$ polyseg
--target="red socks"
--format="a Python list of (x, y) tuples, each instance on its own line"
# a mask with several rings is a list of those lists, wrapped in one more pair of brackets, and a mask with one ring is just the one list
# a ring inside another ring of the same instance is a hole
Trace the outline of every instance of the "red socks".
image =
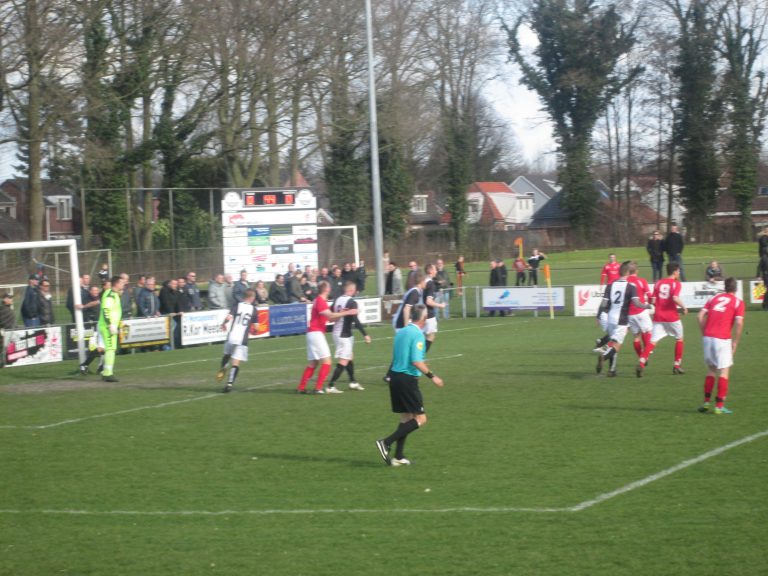
[(316, 390), (321, 390), (323, 387), (325, 381), (330, 373), (331, 366), (330, 362), (321, 364), (317, 381)]
[(642, 347), (641, 342), (639, 339), (635, 339), (633, 342), (634, 349), (638, 357), (642, 357)]
[(728, 390), (729, 382), (728, 378), (720, 377), (718, 380), (718, 387), (716, 401), (716, 407), (721, 409), (724, 405), (724, 402), (727, 396)]
[(683, 354), (684, 346), (684, 342), (681, 340), (677, 340), (675, 346), (675, 351), (674, 362), (675, 366), (679, 366), (681, 362)]
[(707, 402), (711, 400), (711, 394), (715, 384), (715, 376), (708, 376), (705, 378), (704, 389), (704, 397)]
[(306, 366), (304, 371), (298, 389), (301, 391), (305, 390), (307, 384), (309, 380), (314, 374), (315, 368), (310, 366)]

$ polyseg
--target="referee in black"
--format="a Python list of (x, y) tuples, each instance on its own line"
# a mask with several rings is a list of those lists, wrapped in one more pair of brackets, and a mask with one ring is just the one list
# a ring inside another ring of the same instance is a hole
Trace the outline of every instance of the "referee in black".
[[(444, 386), (443, 380), (431, 372), (424, 359), (426, 348), (425, 337), (422, 331), (427, 315), (426, 307), (422, 304), (417, 304), (411, 310), (410, 323), (398, 331), (394, 340), (390, 387), (390, 394), (392, 411), (400, 415), (400, 421), (398, 427), (390, 436), (376, 441), (377, 448), (386, 465), (397, 466), (408, 465), (412, 463), (404, 456), (404, 446), (408, 435), (426, 424), (427, 420), (423, 405), (423, 399), (418, 384), (418, 377), (423, 374), (430, 378), (437, 387)], [(394, 457), (390, 457), (390, 450), (393, 444), (396, 446)]]

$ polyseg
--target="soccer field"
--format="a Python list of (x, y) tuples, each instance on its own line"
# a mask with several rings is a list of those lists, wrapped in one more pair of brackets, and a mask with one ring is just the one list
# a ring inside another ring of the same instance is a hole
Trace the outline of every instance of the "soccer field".
[(598, 333), (593, 319), (513, 317), (445, 321), (427, 360), (447, 384), (442, 390), (422, 379), (429, 424), (409, 437), (406, 453), (414, 465), (390, 469), (382, 463), (373, 441), (392, 432), (396, 424), (382, 378), (390, 359), (392, 329), (372, 328), (373, 344), (356, 344), (357, 374), (366, 391), (306, 397), (293, 393), (305, 362), (303, 336), (254, 341), (233, 393), (224, 395), (214, 381), (222, 346), (118, 357), (116, 386), (76, 374), (76, 363), (0, 370), (0, 574), (5, 575), (357, 575), (425, 574), (436, 575), (642, 575), (768, 574), (768, 395), (764, 392), (768, 316), (752, 308), (731, 375), (730, 416), (699, 415), (704, 371), (695, 315), (686, 317), (685, 376), (672, 376), (673, 340), (661, 341), (642, 380), (634, 375), (635, 355), (628, 340), (619, 359), (619, 377), (596, 376), (591, 348)]

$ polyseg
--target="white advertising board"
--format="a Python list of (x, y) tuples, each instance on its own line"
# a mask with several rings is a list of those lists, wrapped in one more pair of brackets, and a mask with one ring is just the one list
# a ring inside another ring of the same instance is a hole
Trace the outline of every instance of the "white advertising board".
[(765, 296), (766, 290), (764, 285), (761, 280), (751, 280), (749, 284), (750, 295), (749, 303), (756, 304), (762, 304)]
[(224, 252), (224, 272), (238, 277), (241, 270), (247, 270), (249, 282), (259, 281), (272, 282), (277, 274), (284, 273), (290, 264), (318, 267), (317, 202), (314, 192), (307, 188), (260, 188), (249, 190), (226, 190), (222, 200), (222, 233)]
[(381, 298), (356, 298), (359, 312), (358, 313), (358, 318), (362, 324), (381, 323)]
[(61, 327), (57, 326), (50, 327), (33, 327), (17, 330), (8, 330), (4, 332), (4, 367), (8, 367), (57, 362), (63, 359), (63, 348)]
[(120, 325), (120, 345), (125, 348), (149, 346), (168, 344), (170, 341), (170, 317), (161, 316), (161, 317), (128, 319), (123, 320)]
[(565, 290), (561, 287), (555, 287), (550, 290), (545, 287), (507, 287), (503, 288), (482, 288), (482, 307), (486, 310), (548, 310), (551, 304), (557, 311), (565, 308)]

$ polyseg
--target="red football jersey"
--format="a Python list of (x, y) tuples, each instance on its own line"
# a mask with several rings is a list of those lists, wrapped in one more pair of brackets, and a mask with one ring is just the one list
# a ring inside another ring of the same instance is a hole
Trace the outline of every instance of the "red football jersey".
[(706, 322), (703, 333), (706, 336), (722, 339), (730, 339), (732, 336), (732, 328), (737, 317), (744, 317), (744, 302), (732, 293), (724, 293), (715, 295), (705, 304), (704, 308), (707, 312)]
[(616, 280), (621, 276), (619, 272), (621, 264), (618, 262), (610, 263), (609, 261), (603, 268), (601, 272), (601, 276), (600, 283), (602, 285), (609, 284)]
[[(634, 274), (627, 277), (627, 281), (635, 285), (637, 296), (642, 303), (647, 303), (651, 295), (649, 284), (645, 279)], [(628, 315), (636, 315), (644, 311), (646, 309), (640, 308), (631, 303), (630, 304)]]
[(653, 294), (655, 301), (655, 307), (654, 322), (673, 322), (680, 319), (676, 303), (672, 297), (679, 296), (682, 287), (680, 282), (671, 278), (665, 278), (655, 283)]
[(318, 296), (313, 303), (311, 313), (310, 322), (308, 332), (325, 332), (326, 328), (327, 317), (320, 313), (329, 309), (328, 303), (322, 296)]

